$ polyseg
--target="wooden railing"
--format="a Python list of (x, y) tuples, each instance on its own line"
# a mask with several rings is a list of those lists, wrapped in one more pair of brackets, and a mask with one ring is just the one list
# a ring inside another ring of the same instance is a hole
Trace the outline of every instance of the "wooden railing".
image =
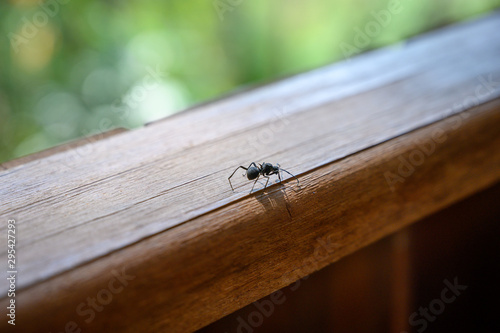
[[(122, 131), (3, 164), (0, 174), (1, 229), (6, 234), (7, 220), (15, 220), (17, 233), (16, 328), (26, 331), (158, 331), (179, 332), (196, 330), (442, 208), (500, 181), (500, 61), (500, 39), (490, 37), (500, 30), (500, 13), (495, 13), (478, 20), (445, 28), (419, 37), (401, 47), (383, 49), (200, 106), (133, 131)], [(253, 161), (277, 163), (300, 179), (300, 186), (288, 174), (282, 184), (258, 182), (254, 193), (249, 193), (253, 183), (237, 173), (234, 178), (235, 192), (230, 189), (228, 177), (238, 165), (247, 166)], [(8, 306), (8, 280), (0, 280), (1, 308)], [(7, 262), (7, 245), (2, 245), (1, 262)], [(2, 330), (12, 327), (2, 320)]]

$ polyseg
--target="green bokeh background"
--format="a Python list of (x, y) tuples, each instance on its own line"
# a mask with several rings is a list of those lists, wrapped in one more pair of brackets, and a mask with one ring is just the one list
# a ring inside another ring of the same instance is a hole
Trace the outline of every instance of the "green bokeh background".
[[(177, 112), (195, 104), (216, 98), (240, 87), (260, 83), (316, 68), (346, 58), (339, 45), (355, 45), (356, 28), (364, 30), (368, 22), (376, 22), (373, 13), (388, 10), (390, 1), (374, 0), (306, 0), (196, 0), (192, 1), (112, 0), (104, 1), (84, 0), (49, 0), (41, 3), (37, 0), (12, 0), (0, 2), (0, 162), (45, 149), (70, 140), (104, 131), (112, 127), (134, 128)], [(382, 28), (367, 44), (358, 49), (362, 52), (393, 43), (441, 26), (471, 18), (500, 6), (500, 0), (400, 0), (401, 12), (391, 15), (388, 26)]]

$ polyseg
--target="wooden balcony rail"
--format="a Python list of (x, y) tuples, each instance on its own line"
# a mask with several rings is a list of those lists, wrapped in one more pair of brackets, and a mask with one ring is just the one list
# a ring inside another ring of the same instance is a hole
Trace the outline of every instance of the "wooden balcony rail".
[[(7, 234), (7, 220), (15, 220), (17, 233), (16, 330), (25, 331), (79, 332), (116, 331), (184, 332), (198, 329), (452, 203), (499, 182), (500, 176), (500, 38), (492, 38), (500, 29), (500, 12), (479, 19), (431, 32), (400, 45), (367, 53), (352, 59), (230, 96), (195, 108), (136, 130), (127, 131), (3, 164), (0, 174), (0, 214), (2, 234)], [(277, 163), (300, 179), (300, 188), (288, 174), (281, 186), (272, 179), (266, 189), (258, 182), (254, 193), (249, 193), (252, 183), (241, 176), (241, 170), (233, 177), (235, 190), (231, 191), (227, 178), (238, 165), (248, 166), (252, 161)], [(1, 307), (6, 310), (8, 279), (0, 279)], [(6, 237), (1, 238), (1, 262), (7, 262)], [(3, 317), (0, 330), (14, 329)]]

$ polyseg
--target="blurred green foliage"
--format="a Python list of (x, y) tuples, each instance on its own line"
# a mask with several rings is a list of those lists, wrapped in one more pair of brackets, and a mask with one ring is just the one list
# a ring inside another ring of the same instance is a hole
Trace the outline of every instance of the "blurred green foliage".
[(190, 106), (219, 96), (244, 85), (270, 80), (315, 68), (345, 58), (341, 45), (351, 45), (362, 51), (393, 43), (434, 28), (487, 12), (500, 5), (500, 0), (400, 0), (400, 11), (390, 16), (387, 24), (376, 31), (367, 44), (356, 47), (355, 40), (358, 29), (363, 31), (369, 22), (377, 22), (375, 16), (392, 6), (391, 1), (377, 0), (313, 0), (309, 1), (287, 0), (196, 0), (192, 1), (112, 0), (105, 1), (87, 0), (11, 0), (0, 4), (0, 30), (3, 37), (0, 41), (0, 162), (47, 148), (69, 140), (107, 130), (111, 127), (133, 128), (166, 116)]

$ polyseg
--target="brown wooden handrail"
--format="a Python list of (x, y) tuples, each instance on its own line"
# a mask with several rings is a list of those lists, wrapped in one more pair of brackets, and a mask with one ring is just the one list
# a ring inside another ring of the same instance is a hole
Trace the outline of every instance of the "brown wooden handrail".
[[(18, 232), (18, 324), (25, 332), (45, 330), (120, 331), (191, 331), (205, 325), (339, 259), (376, 240), (499, 181), (500, 177), (500, 98), (499, 40), (489, 36), (500, 29), (499, 12), (483, 18), (420, 36), (401, 49), (384, 49), (216, 101), (138, 129), (114, 135), (71, 149), (7, 166), (0, 173), (0, 219), (15, 219)], [(300, 189), (292, 179), (249, 194), (252, 184), (237, 174), (234, 193), (226, 180), (236, 167), (253, 161), (278, 163), (300, 179)], [(1, 307), (7, 306), (7, 280), (0, 281)], [(1, 247), (1, 261), (7, 262), (6, 246)], [(1, 223), (2, 232), (6, 233), (6, 223)]]

